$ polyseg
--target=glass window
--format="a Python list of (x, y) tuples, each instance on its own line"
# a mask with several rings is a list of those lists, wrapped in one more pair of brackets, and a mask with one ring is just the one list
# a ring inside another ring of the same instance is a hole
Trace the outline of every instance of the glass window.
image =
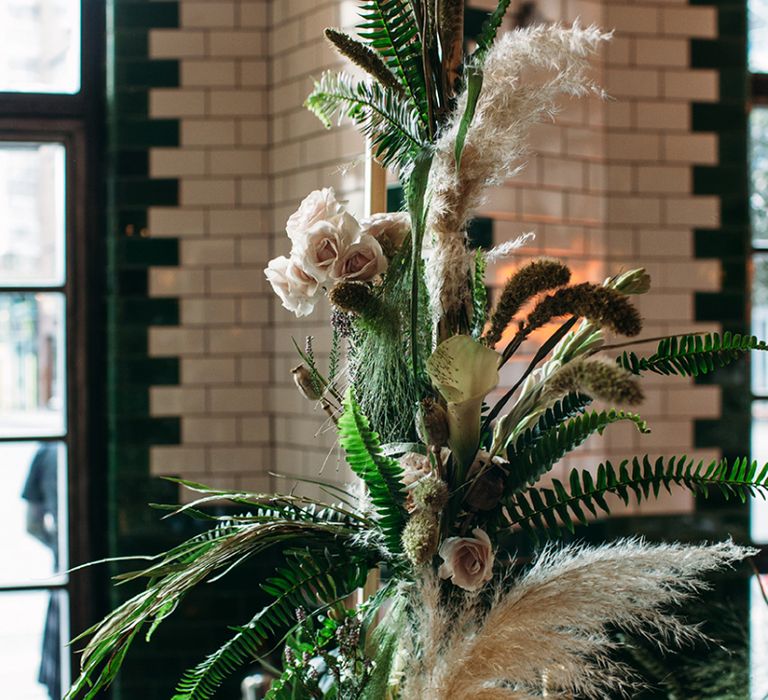
[(75, 94), (80, 90), (80, 55), (81, 51), (80, 28), (80, 0), (1, 0), (0, 5), (0, 91), (7, 92)]
[(15, 700), (58, 700), (62, 695), (62, 688), (68, 686), (69, 676), (65, 653), (66, 643), (69, 636), (66, 594), (62, 591), (39, 591), (8, 592), (0, 594), (0, 620), (4, 621), (0, 627), (0, 686), (4, 697)]
[(764, 598), (768, 589), (768, 576), (764, 575), (760, 577), (754, 575), (751, 580), (750, 597), (751, 614), (750, 637), (750, 700), (764, 700), (768, 695), (768, 667), (765, 662), (768, 658), (768, 601)]
[[(753, 401), (752, 410), (752, 443), (751, 450), (752, 458), (758, 461), (761, 467), (768, 462), (768, 401)], [(754, 543), (761, 544), (768, 544), (768, 501), (759, 497), (751, 499), (751, 536)]]
[(0, 286), (32, 285), (37, 286), (60, 286), (64, 284), (65, 196), (65, 147), (59, 144), (0, 142), (0, 255)]
[[(750, 144), (751, 188), (751, 218), (753, 243), (757, 246), (768, 246), (768, 109), (762, 108), (755, 108), (750, 115), (750, 125), (751, 135)], [(768, 37), (765, 48), (768, 52)]]
[(0, 437), (54, 436), (63, 435), (65, 430), (64, 325), (65, 312), (64, 295), (57, 293), (0, 293)]
[(5, 554), (0, 561), (0, 586), (18, 586), (31, 583), (38, 585), (66, 580), (62, 574), (67, 570), (66, 532), (66, 453), (63, 444), (54, 442), (0, 442), (0, 479), (3, 486), (0, 492), (0, 550)]
[(749, 66), (751, 71), (755, 73), (768, 72), (768, 0), (750, 0), (749, 5)]

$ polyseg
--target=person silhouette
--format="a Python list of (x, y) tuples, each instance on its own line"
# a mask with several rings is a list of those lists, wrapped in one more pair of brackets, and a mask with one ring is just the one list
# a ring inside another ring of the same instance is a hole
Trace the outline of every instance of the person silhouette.
[[(58, 502), (58, 446), (53, 443), (43, 443), (38, 448), (32, 460), (27, 478), (22, 493), (22, 498), (27, 501), (26, 530), (51, 550), (53, 558), (53, 571), (57, 572), (59, 567)], [(46, 688), (51, 700), (60, 700), (61, 694), (60, 602), (58, 593), (51, 592), (44, 626), (38, 682)]]

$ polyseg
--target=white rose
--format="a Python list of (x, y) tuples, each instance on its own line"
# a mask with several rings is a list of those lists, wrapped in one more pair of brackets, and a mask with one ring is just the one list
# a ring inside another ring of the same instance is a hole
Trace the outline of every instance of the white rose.
[(369, 281), (386, 270), (388, 265), (386, 258), (379, 243), (370, 234), (363, 234), (341, 254), (331, 272), (333, 278), (339, 280), (346, 280)]
[(324, 188), (312, 192), (304, 199), (295, 213), (290, 216), (286, 224), (286, 230), (294, 245), (303, 245), (308, 231), (318, 222), (330, 219), (343, 212), (343, 206), (337, 202), (333, 188)]
[(406, 212), (397, 212), (395, 213), (379, 213), (362, 220), (360, 224), (362, 231), (371, 235), (379, 242), (386, 255), (390, 258), (400, 248), (411, 229), (410, 215)]
[(473, 592), (479, 590), (485, 583), (491, 579), (494, 560), (494, 556), (490, 539), (487, 534), (481, 528), (475, 528), (473, 532), (474, 538), (466, 538), (452, 537), (444, 540), (438, 552), (444, 563), (440, 567), (438, 571), (439, 576), (444, 579), (449, 578), (456, 585), (465, 590)]
[(310, 228), (303, 243), (294, 246), (293, 255), (302, 260), (304, 267), (316, 278), (322, 282), (329, 277), (333, 277), (333, 271), (341, 258), (358, 238), (359, 234), (359, 225), (352, 215), (345, 212), (328, 220), (319, 221)]
[(289, 259), (283, 255), (270, 261), (265, 271), (265, 275), (275, 292), (280, 298), (284, 307), (293, 312), (297, 317), (306, 316), (312, 312), (317, 301), (317, 292), (319, 288), (319, 281), (304, 269), (299, 261), (293, 258)]

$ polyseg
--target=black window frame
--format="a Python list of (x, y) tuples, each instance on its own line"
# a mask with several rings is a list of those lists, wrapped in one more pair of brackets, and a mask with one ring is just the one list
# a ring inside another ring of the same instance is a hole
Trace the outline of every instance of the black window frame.
[[(64, 287), (3, 287), (0, 292), (27, 291), (64, 291), (67, 296), (66, 329), (66, 372), (68, 532), (69, 566), (75, 566), (104, 557), (107, 551), (106, 415), (105, 306), (105, 209), (106, 187), (104, 183), (106, 57), (106, 0), (81, 0), (81, 89), (75, 94), (19, 92), (0, 92), (0, 141), (61, 143), (66, 148), (66, 279)], [(104, 614), (108, 606), (106, 574), (92, 567), (72, 573), (67, 584), (0, 587), (0, 594), (23, 590), (67, 588), (69, 596), (69, 632), (88, 628)], [(0, 438), (0, 442), (48, 441), (61, 442), (63, 437)], [(77, 660), (74, 653), (70, 655), (72, 679), (77, 676)]]

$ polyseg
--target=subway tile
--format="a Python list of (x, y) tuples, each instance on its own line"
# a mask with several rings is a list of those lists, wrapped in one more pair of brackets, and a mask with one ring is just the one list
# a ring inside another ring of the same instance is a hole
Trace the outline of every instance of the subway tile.
[(267, 33), (262, 31), (211, 31), (209, 35), (209, 51), (211, 56), (234, 56), (239, 57), (267, 55)]
[(181, 263), (184, 266), (234, 265), (236, 255), (234, 239), (227, 239), (217, 238), (212, 240), (203, 240), (197, 239), (185, 240), (180, 243)]
[(713, 38), (717, 37), (717, 9), (713, 7), (691, 7), (677, 8), (667, 7), (662, 10), (662, 17), (661, 26), (664, 34), (692, 37)]
[(202, 209), (183, 209), (151, 207), (149, 211), (149, 229), (152, 236), (194, 236), (203, 235), (205, 231), (205, 215)]
[(196, 57), (204, 55), (205, 51), (204, 33), (200, 31), (187, 31), (159, 29), (150, 29), (149, 36), (149, 54), (151, 58), (173, 58)]
[(236, 188), (234, 179), (211, 179), (185, 179), (181, 180), (180, 199), (182, 206), (226, 205), (236, 205)]
[(181, 140), (183, 146), (218, 146), (235, 145), (236, 123), (234, 119), (193, 120), (185, 119), (181, 127)]
[(719, 82), (717, 72), (709, 70), (696, 70), (692, 71), (678, 72), (665, 71), (663, 81), (664, 85), (663, 90), (664, 97), (670, 99), (684, 99), (694, 101), (715, 101), (719, 98), (718, 89)]
[(202, 150), (183, 149), (173, 148), (169, 149), (163, 148), (155, 148), (150, 150), (150, 177), (165, 177), (189, 175), (202, 176), (205, 172), (206, 153)]
[(204, 449), (181, 446), (150, 446), (150, 454), (151, 474), (156, 475), (186, 475), (203, 473), (206, 469), (206, 453)]
[(203, 270), (175, 268), (171, 269), (163, 268), (152, 268), (149, 273), (149, 291), (151, 296), (159, 297), (170, 296), (181, 296), (204, 293), (205, 289), (205, 276)]
[(236, 320), (236, 302), (234, 298), (227, 299), (195, 298), (185, 298), (181, 300), (180, 309), (181, 322), (185, 325), (232, 325)]
[(228, 0), (216, 0), (214, 1), (185, 1), (180, 3), (181, 15), (181, 25), (186, 28), (202, 28), (207, 29), (221, 27), (233, 27), (235, 23), (235, 2)]
[(181, 84), (186, 87), (224, 87), (236, 85), (236, 64), (235, 60), (206, 59), (204, 60), (182, 60), (181, 65)]
[(237, 436), (237, 421), (233, 418), (227, 418), (219, 416), (211, 417), (191, 417), (183, 416), (181, 421), (182, 441), (185, 445), (198, 444), (212, 445), (223, 443), (231, 444), (236, 442)]
[(149, 356), (156, 357), (187, 355), (196, 355), (204, 352), (204, 332), (200, 330), (195, 330), (183, 328), (161, 327), (151, 327), (149, 331)]
[(159, 416), (181, 416), (196, 413), (202, 413), (205, 409), (205, 391), (201, 388), (179, 387), (150, 387), (150, 410), (152, 415)]
[(181, 357), (181, 379), (184, 385), (194, 385), (203, 384), (207, 385), (224, 384), (233, 384), (236, 379), (236, 362), (234, 357), (215, 358), (208, 356), (204, 357)]

